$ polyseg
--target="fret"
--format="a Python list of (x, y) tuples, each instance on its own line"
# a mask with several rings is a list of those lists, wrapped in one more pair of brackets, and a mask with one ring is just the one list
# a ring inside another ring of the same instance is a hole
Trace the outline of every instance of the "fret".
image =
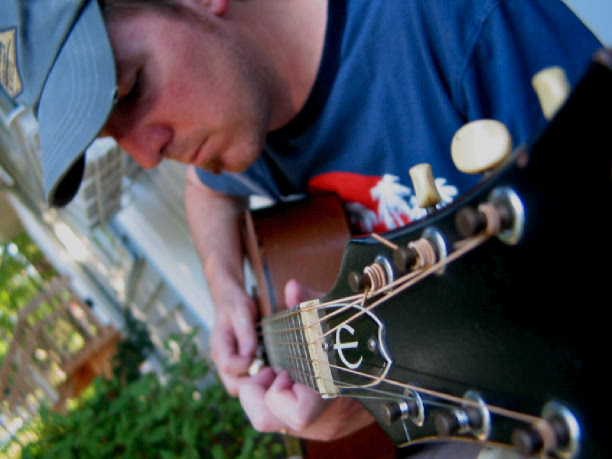
[(306, 337), (306, 332), (303, 325), (303, 320), (300, 314), (300, 323), (302, 326), (300, 336), (301, 343), (300, 348), (304, 357), (303, 361), (305, 368), (305, 376), (307, 382), (305, 384), (312, 389), (316, 390), (317, 386), (315, 380), (314, 370), (312, 365), (312, 361), (309, 355), (308, 348), (308, 343)]
[(300, 374), (300, 382), (305, 385), (308, 385), (307, 377), (309, 373), (308, 374), (307, 368), (308, 356), (305, 352), (304, 346), (304, 342), (303, 338), (304, 334), (302, 326), (301, 316), (299, 314), (295, 314), (294, 316), (297, 327), (295, 331), (295, 346), (297, 355), (299, 360)]
[(283, 344), (286, 340), (286, 331), (282, 331), (282, 334), (279, 329), (286, 330), (286, 326), (281, 326), (286, 323), (286, 319), (284, 316), (283, 319), (277, 323), (276, 330), (275, 330), (278, 343), (277, 342), (278, 354), (278, 361), (276, 367), (278, 369), (286, 366), (286, 346)]
[(310, 361), (312, 365), (315, 386), (317, 391), (325, 398), (337, 397), (340, 391), (334, 382), (329, 362), (329, 357), (321, 345), (320, 338), (323, 334), (322, 326), (319, 319), (318, 310), (315, 306), (319, 304), (319, 299), (307, 302), (301, 303), (299, 307), (301, 311), (301, 316), (304, 327), (304, 334)]
[(277, 365), (275, 369), (286, 368), (288, 364), (286, 341), (287, 341), (287, 330), (288, 328), (287, 323), (288, 319), (285, 312), (283, 314), (282, 320), (279, 320), (276, 325), (275, 336), (277, 337), (278, 345), (277, 343), (278, 353), (278, 361)]
[(311, 359), (305, 333), (301, 314), (294, 314), (293, 319), (294, 337), (293, 341), (299, 369), (299, 382), (315, 390), (318, 388), (315, 382)]
[(314, 390), (320, 391), (313, 359), (308, 341), (308, 337), (304, 329), (302, 314), (292, 310), (279, 313), (273, 319), (267, 318), (262, 321), (262, 330), (268, 363), (276, 370), (283, 369), (287, 370), (293, 380), (307, 386)]
[(279, 364), (279, 359), (277, 346), (278, 337), (276, 333), (274, 333), (275, 326), (275, 322), (263, 321), (262, 324), (262, 330), (264, 345), (266, 352), (267, 359), (269, 364), (272, 368), (278, 368)]
[(300, 381), (302, 384), (306, 384), (306, 369), (305, 360), (307, 357), (303, 352), (303, 341), (301, 341), (299, 337), (303, 334), (300, 317), (297, 313), (293, 317), (296, 325), (296, 329), (294, 331), (295, 352), (297, 356), (297, 363), (299, 367), (300, 375)]
[(296, 370), (296, 360), (294, 354), (296, 348), (292, 344), (294, 338), (294, 334), (293, 329), (295, 327), (294, 320), (294, 316), (288, 313), (286, 324), (286, 337), (283, 343), (285, 347), (284, 355), (286, 355), (285, 369), (287, 369), (291, 375), (292, 379), (296, 380), (298, 372)]
[(290, 361), (288, 367), (291, 376), (294, 381), (300, 382), (300, 375), (298, 367), (299, 365), (299, 361), (296, 357), (296, 349), (293, 343), (295, 339), (295, 330), (296, 324), (294, 315), (290, 315), (288, 323), (287, 342), (287, 353), (289, 356)]

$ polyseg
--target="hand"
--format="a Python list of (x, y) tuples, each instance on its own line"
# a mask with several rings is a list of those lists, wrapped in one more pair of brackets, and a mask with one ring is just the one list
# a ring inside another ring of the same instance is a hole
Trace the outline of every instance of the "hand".
[[(318, 440), (330, 440), (347, 435), (373, 422), (371, 415), (356, 402), (351, 399), (343, 397), (327, 400), (322, 399), (319, 394), (304, 385), (293, 382), (286, 371), (282, 371), (277, 374), (270, 368), (265, 368), (251, 378), (241, 380), (239, 394), (242, 405), (251, 422), (256, 429), (263, 432), (285, 431), (299, 437)], [(288, 282), (285, 288), (285, 302), (290, 307), (312, 298), (320, 297), (323, 295), (306, 288), (293, 280)]]
[(224, 286), (217, 286), (216, 291), (221, 292), (215, 300), (217, 304), (215, 320), (210, 339), (211, 356), (218, 370), (220, 377), (228, 392), (234, 396), (238, 396), (240, 384), (249, 378), (248, 369), (253, 360), (258, 343), (255, 329), (256, 309), (253, 301), (242, 288), (229, 282)]
[(282, 371), (277, 375), (268, 366), (240, 386), (240, 399), (243, 407), (254, 427), (261, 432), (274, 432), (281, 431), (301, 438), (326, 441), (343, 437), (374, 422), (374, 418), (360, 405), (355, 401), (346, 397), (324, 400), (316, 392), (301, 384), (293, 382), (286, 371)]

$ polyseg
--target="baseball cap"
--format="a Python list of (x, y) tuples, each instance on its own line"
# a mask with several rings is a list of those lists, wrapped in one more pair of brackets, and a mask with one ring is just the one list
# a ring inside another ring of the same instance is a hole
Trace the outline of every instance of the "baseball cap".
[(30, 107), (34, 112), (39, 124), (40, 158), (45, 196), (49, 206), (63, 206), (69, 203), (78, 191), (84, 170), (84, 152), (97, 136), (106, 122), (116, 99), (117, 90), (114, 58), (98, 0), (2, 0), (0, 8), (0, 83), (16, 103)]

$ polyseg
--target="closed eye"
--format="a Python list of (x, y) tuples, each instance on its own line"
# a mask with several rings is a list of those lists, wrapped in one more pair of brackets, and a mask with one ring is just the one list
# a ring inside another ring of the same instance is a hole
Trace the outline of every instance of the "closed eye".
[(142, 83), (141, 72), (137, 71), (134, 76), (130, 84), (130, 85), (125, 93), (120, 92), (118, 100), (116, 106), (121, 109), (133, 108), (133, 107), (142, 93)]

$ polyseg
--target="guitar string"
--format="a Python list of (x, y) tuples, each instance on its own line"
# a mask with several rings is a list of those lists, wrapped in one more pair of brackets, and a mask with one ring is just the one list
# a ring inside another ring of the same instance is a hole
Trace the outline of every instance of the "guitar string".
[[(368, 306), (364, 306), (366, 298), (370, 296), (367, 292), (362, 295), (362, 303), (361, 310), (319, 336), (314, 342), (307, 343), (291, 342), (282, 342), (279, 344), (289, 344), (295, 346), (309, 346), (317, 343), (335, 331), (387, 301), (392, 297), (397, 295), (432, 273), (437, 271), (468, 251), (481, 244), (490, 236), (485, 234), (478, 237), (471, 238), (471, 241), (462, 243), (460, 248), (451, 253), (448, 257), (432, 265), (428, 268), (419, 270), (415, 275), (411, 273), (386, 286), (382, 290), (386, 291), (397, 285), (396, 289), (391, 291)], [(333, 317), (353, 307), (359, 301), (352, 301), (307, 326), (311, 327), (319, 324), (324, 321), (328, 321)], [(337, 304), (337, 300), (333, 302), (321, 303), (299, 310), (291, 310), (283, 315), (283, 319), (289, 317), (299, 314), (305, 310), (322, 308), (331, 305)], [(298, 330), (305, 330), (304, 326), (299, 327), (274, 329), (265, 331), (268, 336), (281, 333), (294, 332)], [(372, 293), (377, 295), (381, 291), (377, 291)], [(273, 322), (280, 319), (276, 318)]]
[[(361, 300), (362, 303), (370, 296), (378, 295), (392, 289), (397, 285), (402, 284), (414, 277), (420, 276), (420, 269), (407, 274), (388, 284), (382, 286), (376, 290), (366, 290), (365, 292), (346, 297), (340, 300), (330, 301), (326, 303), (314, 303), (310, 306), (291, 309), (282, 312), (273, 316), (266, 317), (262, 322), (270, 323), (279, 320), (283, 320), (290, 315), (297, 314), (314, 309), (318, 309), (339, 303), (350, 301), (352, 302), (340, 308), (335, 311), (327, 314), (326, 319), (330, 319), (336, 315), (340, 314), (354, 305), (353, 300)], [(398, 249), (397, 245), (375, 233), (371, 233), (372, 237), (387, 246), (393, 249)], [(278, 330), (279, 333), (286, 330)], [(257, 326), (262, 325), (258, 322)]]
[[(466, 253), (480, 245), (493, 235), (499, 233), (499, 227), (496, 223), (489, 224), (487, 230), (476, 236), (459, 241), (455, 245), (455, 250), (445, 258), (429, 266), (410, 273), (389, 284), (382, 287), (375, 291), (366, 290), (363, 294), (324, 303), (314, 303), (304, 308), (286, 311), (281, 317), (274, 316), (265, 322), (269, 323), (277, 320), (281, 320), (291, 315), (300, 314), (306, 310), (324, 308), (331, 305), (341, 304), (345, 301), (351, 302), (326, 315), (318, 321), (308, 325), (310, 327), (323, 321), (329, 321), (331, 317), (340, 314), (348, 309), (361, 302), (362, 310), (347, 319), (329, 330), (311, 343), (289, 342), (283, 343), (300, 346), (309, 346), (324, 338), (334, 331), (385, 302), (390, 298), (397, 295), (429, 275), (439, 270)], [(384, 378), (375, 377), (371, 375), (317, 360), (319, 364), (375, 380), (377, 385), (381, 381), (404, 388), (464, 405), (473, 404), (478, 407), (479, 403), (448, 394)], [(505, 408), (486, 404), (487, 409), (493, 413), (529, 423), (537, 422), (540, 418), (506, 409)], [(386, 296), (370, 304), (367, 308), (363, 307), (368, 297), (387, 292)], [(270, 332), (281, 333), (306, 328), (302, 326), (289, 329), (270, 330)], [(385, 244), (385, 239), (376, 234), (376, 239)], [(388, 240), (386, 245), (392, 248), (398, 247)], [(300, 357), (288, 356), (293, 360)], [(306, 374), (311, 378), (315, 375)], [(385, 393), (384, 391), (376, 390), (380, 393)], [(353, 386), (357, 388), (364, 386)], [(307, 359), (312, 363), (312, 359)]]
[[(305, 346), (307, 347), (316, 343), (335, 331), (387, 301), (390, 297), (395, 296), (430, 274), (437, 271), (441, 268), (473, 248), (485, 241), (490, 236), (485, 235), (472, 238), (471, 242), (462, 244), (460, 249), (452, 253), (446, 258), (426, 269), (421, 269), (415, 276), (411, 273), (386, 286), (381, 290), (385, 291), (394, 286), (399, 284), (399, 287), (366, 307), (363, 306), (367, 297), (369, 296), (368, 292), (362, 295), (362, 303), (361, 310), (357, 313), (352, 315), (335, 327), (331, 327), (328, 331), (320, 335), (318, 339), (313, 342), (308, 343), (292, 342), (278, 342), (275, 344), (283, 344), (295, 346)], [(355, 305), (358, 301), (354, 301), (308, 325), (311, 327), (319, 324), (323, 321), (328, 321), (334, 316), (347, 310)], [(282, 315), (284, 319), (297, 315), (305, 310), (321, 308), (338, 303), (336, 302), (321, 303), (299, 310), (294, 310), (286, 311)], [(305, 326), (289, 328), (282, 328), (274, 330), (266, 330), (267, 335), (292, 333), (299, 330), (303, 331)], [(276, 320), (264, 322), (269, 323), (280, 320), (274, 316)], [(376, 294), (380, 292), (372, 292)]]
[[(430, 275), (438, 271), (465, 254), (483, 243), (490, 238), (490, 234), (484, 234), (471, 238), (471, 240), (462, 245), (442, 260), (418, 271), (414, 277), (402, 282), (394, 282), (389, 284), (384, 290), (397, 286), (398, 287), (388, 291), (387, 293), (367, 307), (362, 306), (362, 310), (347, 319), (343, 322), (337, 325), (321, 336), (319, 340), (330, 334), (336, 329), (345, 325), (349, 322), (355, 320), (362, 315), (368, 312), (392, 298), (398, 295)], [(325, 320), (327, 316), (325, 316), (319, 320)], [(364, 304), (365, 302), (365, 294), (364, 296)]]
[[(344, 305), (327, 314), (317, 322), (310, 325), (317, 324), (324, 320), (328, 321), (332, 318), (342, 313), (360, 303), (363, 304), (367, 300), (373, 297), (388, 293), (398, 286), (406, 284), (402, 291), (411, 286), (423, 277), (429, 274), (422, 270), (411, 272), (376, 290), (367, 290), (363, 293), (323, 303), (317, 302), (311, 305), (303, 307), (304, 302), (300, 307), (287, 310), (273, 316), (267, 317), (257, 324), (259, 328), (263, 323), (270, 324), (277, 321), (284, 321), (289, 317), (293, 315), (298, 315), (309, 311), (323, 309), (330, 306), (338, 306), (339, 303)], [(292, 329), (286, 328), (284, 329), (271, 329), (268, 333), (282, 333), (288, 331), (292, 331)], [(440, 269), (438, 266), (434, 271)], [(407, 283), (415, 280), (408, 285)]]
[[(332, 318), (351, 308), (360, 301), (363, 305), (368, 298), (383, 294), (384, 296), (344, 322), (331, 329), (318, 339), (323, 338), (348, 322), (354, 320), (415, 284), (431, 274), (438, 271), (484, 242), (492, 236), (486, 233), (481, 234), (455, 243), (455, 250), (446, 257), (430, 266), (407, 274), (375, 291), (367, 291), (361, 294), (322, 303), (314, 303), (304, 308), (294, 308), (277, 315), (264, 318), (258, 326), (284, 320), (289, 316), (316, 309), (323, 309), (327, 307), (350, 302), (325, 316), (310, 325), (316, 325), (324, 321), (328, 321)], [(271, 329), (269, 333), (281, 333), (292, 329)]]
[[(455, 404), (470, 405), (477, 407), (482, 406), (479, 402), (426, 388), (393, 380), (385, 377), (379, 377), (344, 367), (332, 364), (326, 361), (314, 360), (318, 363), (334, 369), (374, 380), (373, 384), (378, 384), (382, 382), (405, 389), (409, 389), (421, 394), (426, 394)], [(531, 424), (542, 420), (540, 417), (518, 412), (494, 405), (484, 404), (489, 412), (519, 421)], [(352, 388), (359, 389), (365, 388), (369, 391), (375, 392), (389, 396), (393, 398), (404, 398), (411, 399), (411, 397), (401, 396), (394, 392), (386, 391), (365, 385), (342, 383), (342, 387), (350, 389)], [(449, 405), (434, 402), (426, 399), (422, 401), (425, 404), (448, 407)], [(333, 379), (310, 374), (306, 374), (306, 376), (326, 379), (335, 384), (338, 382)], [(296, 358), (295, 356), (285, 355), (291, 358)], [(308, 359), (310, 362), (314, 359)]]
[[(492, 205), (481, 205), (479, 208), (486, 220), (486, 225), (484, 230), (479, 234), (470, 238), (467, 238), (454, 244), (455, 250), (441, 260), (433, 264), (428, 268), (422, 267), (414, 272), (414, 279), (408, 280), (413, 273), (401, 277), (397, 282), (393, 282), (371, 293), (376, 294), (389, 290), (391, 286), (398, 284), (403, 284), (399, 288), (394, 291), (392, 296), (397, 295), (418, 281), (448, 264), (481, 244), (493, 235), (498, 234), (501, 230), (501, 217)], [(304, 308), (297, 308), (289, 310), (288, 315), (298, 314), (310, 308), (319, 308), (326, 307), (331, 304), (339, 304), (338, 300), (326, 303), (313, 302), (312, 305)], [(330, 314), (325, 315), (317, 322), (310, 325), (315, 325), (324, 320), (329, 321), (332, 317), (341, 313), (353, 306), (349, 304)], [(380, 300), (367, 309), (362, 309), (361, 313), (351, 317), (336, 327), (342, 327), (351, 320), (355, 320), (359, 316), (380, 304)], [(379, 235), (371, 235), (379, 241), (392, 248), (396, 248), (398, 246)], [(286, 315), (263, 319), (271, 322), (275, 320), (282, 320)], [(364, 304), (370, 293), (367, 288), (362, 297), (362, 305)], [(335, 330), (332, 328), (325, 334), (319, 338), (320, 340)]]

